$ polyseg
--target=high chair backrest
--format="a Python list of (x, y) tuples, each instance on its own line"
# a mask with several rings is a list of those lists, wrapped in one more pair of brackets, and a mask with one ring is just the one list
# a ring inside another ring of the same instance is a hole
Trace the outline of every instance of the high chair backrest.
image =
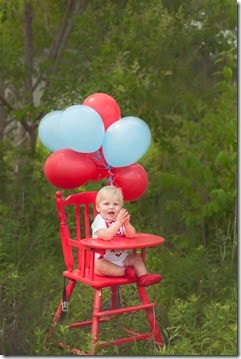
[(64, 258), (65, 263), (68, 271), (72, 271), (75, 267), (85, 273), (85, 268), (88, 263), (88, 259), (86, 255), (86, 251), (79, 240), (91, 237), (91, 225), (97, 213), (95, 205), (95, 200), (98, 192), (96, 191), (85, 192), (72, 194), (63, 199), (61, 191), (56, 191), (56, 206), (58, 213), (58, 217), (60, 224), (60, 234)]

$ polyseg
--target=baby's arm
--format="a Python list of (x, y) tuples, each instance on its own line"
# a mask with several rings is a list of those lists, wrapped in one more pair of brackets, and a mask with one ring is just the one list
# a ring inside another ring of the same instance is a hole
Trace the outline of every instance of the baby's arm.
[(128, 223), (124, 225), (125, 229), (125, 233), (126, 237), (131, 238), (135, 236), (136, 232), (135, 228), (133, 226), (129, 221)]
[(118, 231), (122, 225), (122, 223), (118, 221), (117, 221), (110, 226), (112, 227), (107, 228), (103, 228), (99, 229), (96, 233), (98, 236), (100, 238), (107, 241), (111, 240), (115, 235)]
[(126, 237), (131, 238), (135, 236), (136, 232), (135, 228), (134, 227), (130, 222), (130, 216), (128, 213), (128, 215), (125, 222), (124, 221), (125, 233)]
[(97, 233), (98, 237), (104, 240), (110, 240), (113, 238), (120, 228), (120, 227), (124, 225), (125, 229), (125, 235), (130, 238), (134, 236), (136, 232), (135, 231), (134, 227), (130, 224), (130, 216), (127, 210), (123, 208), (122, 208), (119, 213), (117, 217), (116, 222), (111, 225), (111, 227), (107, 228), (103, 228), (99, 229), (96, 233)]

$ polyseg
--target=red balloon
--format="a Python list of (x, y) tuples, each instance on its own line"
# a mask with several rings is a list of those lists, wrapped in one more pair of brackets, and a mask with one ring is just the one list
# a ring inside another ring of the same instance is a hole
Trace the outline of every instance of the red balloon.
[(71, 189), (76, 188), (82, 185), (92, 178), (96, 171), (96, 165), (88, 158), (84, 154), (76, 152), (72, 150), (68, 149), (65, 149), (56, 151), (49, 156), (46, 161), (44, 167), (44, 172), (47, 179), (50, 183), (56, 187), (63, 189)]
[(112, 169), (113, 181), (113, 185), (121, 188), (123, 193), (124, 201), (132, 201), (136, 200), (142, 196), (145, 192), (147, 188), (148, 184), (148, 176), (144, 168), (136, 163), (129, 166)]
[(107, 177), (109, 173), (107, 172), (109, 171), (103, 168), (96, 167), (96, 170), (92, 178), (91, 177), (91, 181), (95, 181), (93, 182), (101, 180)]
[(93, 153), (90, 153), (86, 154), (87, 158), (91, 160), (96, 166), (96, 170), (91, 180), (92, 181), (98, 181), (105, 178), (109, 175), (109, 166), (107, 162), (105, 160), (104, 155), (103, 157), (102, 146), (99, 150)]
[(121, 118), (121, 112), (118, 103), (112, 97), (107, 94), (103, 93), (96, 93), (89, 96), (84, 100), (83, 105), (89, 106), (93, 109), (100, 115), (102, 119), (104, 124), (105, 130), (112, 124)]
[(94, 162), (97, 166), (97, 167), (102, 168), (107, 168), (108, 166), (108, 164), (105, 159), (103, 155), (103, 151), (101, 146), (100, 149), (98, 151), (91, 153), (86, 154), (86, 156)]

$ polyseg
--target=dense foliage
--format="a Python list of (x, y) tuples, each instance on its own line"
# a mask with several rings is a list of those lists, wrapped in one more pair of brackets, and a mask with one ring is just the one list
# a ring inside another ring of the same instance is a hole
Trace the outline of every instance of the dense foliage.
[[(165, 336), (165, 347), (154, 347), (152, 342), (140, 342), (102, 350), (101, 354), (114, 355), (237, 355), (237, 183), (236, 52), (236, 4), (227, 0), (150, 1), (128, 0), (92, 1), (56, 0), (49, 1), (1, 0), (0, 5), (0, 18), (3, 35), (0, 70), (0, 165), (1, 171), (0, 206), (1, 222), (0, 226), (1, 306), (1, 341), (0, 352), (6, 355), (69, 355), (48, 341), (48, 328), (61, 296), (63, 262), (59, 239), (54, 197), (56, 189), (46, 182), (43, 172), (43, 165), (49, 153), (37, 140), (37, 127), (42, 114), (83, 101), (88, 95), (98, 92), (108, 93), (116, 99), (124, 116), (131, 115), (139, 117), (147, 122), (152, 132), (153, 141), (150, 149), (140, 162), (145, 168), (149, 177), (148, 191), (137, 201), (126, 204), (132, 215), (132, 222), (139, 231), (157, 233), (166, 238), (166, 245), (158, 250), (148, 250), (147, 266), (150, 271), (161, 273), (164, 278), (160, 286), (148, 287), (148, 293), (157, 303), (155, 314)], [(81, 307), (83, 315), (88, 314), (92, 301), (91, 291), (83, 287), (84, 296), (78, 296), (71, 304), (70, 317)], [(32, 51), (30, 56), (26, 49), (26, 9), (30, 9), (32, 4)], [(62, 23), (68, 28), (71, 21), (72, 27), (57, 47), (55, 40)], [(83, 351), (87, 350), (89, 339), (87, 334), (73, 338)], [(136, 301), (131, 287), (122, 290), (122, 300)], [(120, 325), (118, 317), (116, 323), (104, 329), (104, 336), (110, 337)], [(146, 320), (132, 314), (131, 318), (140, 332)], [(104, 181), (84, 185), (80, 190), (99, 189)], [(63, 324), (58, 333), (67, 339), (71, 335)], [(30, 69), (33, 82), (29, 84)], [(66, 12), (70, 18), (63, 21)], [(75, 12), (71, 10), (78, 1)]]

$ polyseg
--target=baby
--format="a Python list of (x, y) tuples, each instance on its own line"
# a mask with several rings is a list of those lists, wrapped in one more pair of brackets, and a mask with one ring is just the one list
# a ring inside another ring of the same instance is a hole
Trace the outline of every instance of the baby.
[[(135, 229), (130, 222), (130, 216), (127, 210), (123, 208), (123, 196), (121, 190), (114, 186), (110, 185), (102, 188), (98, 193), (96, 199), (96, 208), (99, 213), (95, 218), (92, 224), (92, 238), (100, 238), (106, 241), (110, 240), (114, 237), (122, 236), (124, 235), (129, 238), (134, 237), (136, 233)], [(125, 276), (129, 279), (136, 279), (139, 286), (148, 286), (160, 282), (162, 277), (158, 274), (151, 274), (147, 272), (146, 268), (141, 256), (136, 254), (130, 254), (125, 250), (107, 250), (103, 257), (96, 253), (95, 264), (95, 273), (101, 276)]]

